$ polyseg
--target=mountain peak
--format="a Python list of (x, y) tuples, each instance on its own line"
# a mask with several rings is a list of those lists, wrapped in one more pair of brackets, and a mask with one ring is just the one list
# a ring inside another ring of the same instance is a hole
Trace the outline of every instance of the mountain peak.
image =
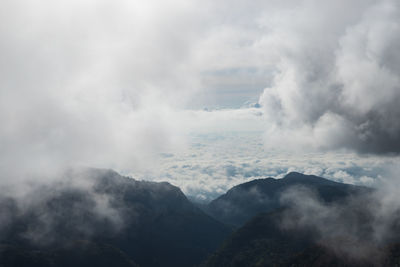
[(294, 178), (308, 176), (302, 173), (296, 172), (291, 172), (287, 174), (286, 174), (284, 178)]
[(207, 210), (212, 216), (225, 223), (231, 225), (239, 226), (260, 212), (268, 212), (281, 207), (280, 199), (282, 192), (294, 186), (301, 186), (308, 187), (316, 191), (320, 198), (325, 201), (329, 202), (344, 198), (352, 194), (359, 192), (364, 192), (367, 188), (337, 182), (313, 175), (307, 175), (296, 172), (290, 172), (283, 179), (268, 178), (262, 179), (258, 179), (235, 186), (225, 194), (209, 203)]
[(313, 175), (308, 175), (297, 172), (289, 172), (282, 180), (284, 181), (294, 183), (316, 184), (321, 184), (338, 185), (342, 185), (344, 184), (340, 183), (324, 178)]

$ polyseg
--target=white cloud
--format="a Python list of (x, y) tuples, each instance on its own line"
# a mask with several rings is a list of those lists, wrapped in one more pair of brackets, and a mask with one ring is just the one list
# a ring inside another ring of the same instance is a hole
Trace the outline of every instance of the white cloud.
[[(309, 164), (322, 154), (309, 155), (309, 148), (327, 150), (346, 147), (363, 152), (398, 152), (398, 97), (399, 57), (398, 51), (399, 7), (396, 1), (357, 0), (353, 1), (251, 1), (145, 1), (43, 1), (39, 4), (24, 0), (6, 1), (0, 4), (0, 72), (0, 174), (4, 177), (15, 170), (42, 171), (65, 165), (78, 164), (116, 169), (128, 173), (146, 173), (156, 166), (159, 179), (172, 177), (186, 188), (203, 188), (207, 192), (222, 192), (232, 185), (251, 177), (281, 175), (290, 169), (323, 174), (334, 160), (325, 159)], [(263, 87), (268, 87), (260, 98), (263, 109), (251, 108), (204, 111), (183, 109), (224, 103), (237, 104), (241, 99), (252, 100)], [(352, 180), (343, 173), (337, 172), (337, 179)], [(362, 173), (366, 181), (377, 174)], [(158, 157), (160, 153), (179, 155), (172, 157)], [(347, 164), (357, 157), (350, 154)], [(265, 131), (264, 140), (257, 136)], [(215, 183), (215, 177), (225, 177)]]
[(265, 89), (260, 99), (269, 118), (278, 127), (278, 137), (281, 141), (321, 148), (349, 148), (359, 152), (378, 153), (398, 153), (400, 144), (398, 114), (400, 59), (398, 51), (400, 23), (399, 14), (400, 8), (397, 1), (355, 1), (349, 2), (301, 1), (297, 9), (288, 9), (278, 13), (279, 17), (273, 16), (265, 21), (265, 25), (272, 27), (271, 34), (267, 35), (263, 41), (278, 55), (276, 60), (278, 71), (271, 86)]
[(198, 37), (194, 32), (201, 33), (199, 17), (203, 11), (191, 2), (171, 1), (166, 2), (152, 1), (121, 1), (115, 4), (104, 1), (43, 1), (39, 4), (28, 1), (4, 1), (0, 10), (0, 33), (1, 37), (0, 52), (2, 59), (0, 63), (0, 123), (1, 169), (3, 173), (23, 169), (40, 171), (66, 164), (81, 164), (119, 168), (136, 168), (149, 163), (160, 150), (180, 145), (180, 127), (175, 115), (176, 109), (182, 107), (191, 93), (197, 88), (198, 78), (190, 64), (190, 52)]
[[(369, 186), (374, 186), (380, 183), (381, 178), (387, 174), (389, 169), (397, 164), (398, 157), (381, 157), (377, 156), (361, 157), (354, 153), (343, 151), (334, 151), (312, 152), (308, 150), (296, 151), (290, 146), (273, 147), (269, 148), (265, 146), (263, 137), (264, 129), (259, 126), (266, 122), (263, 116), (256, 115), (259, 109), (244, 109), (240, 110), (188, 111), (186, 120), (192, 120), (196, 125), (188, 141), (187, 148), (182, 150), (178, 150), (163, 157), (159, 165), (154, 167), (151, 171), (139, 172), (129, 172), (134, 177), (140, 179), (147, 179), (159, 181), (168, 181), (178, 186), (187, 194), (201, 201), (208, 201), (224, 193), (235, 185), (258, 178), (275, 177), (280, 178), (291, 171), (295, 171), (307, 174), (313, 174), (341, 182)], [(246, 118), (246, 128), (243, 124), (242, 118)], [(226, 125), (227, 130), (223, 131), (221, 125)]]

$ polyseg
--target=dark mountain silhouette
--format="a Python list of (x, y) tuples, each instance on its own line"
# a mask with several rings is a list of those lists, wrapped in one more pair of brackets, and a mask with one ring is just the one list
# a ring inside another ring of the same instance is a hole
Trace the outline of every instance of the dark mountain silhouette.
[[(367, 266), (400, 266), (400, 209), (394, 207), (392, 212), (378, 212), (385, 208), (379, 200), (372, 189), (337, 183), (315, 176), (309, 176), (296, 173), (291, 173), (281, 180), (269, 179), (257, 180), (237, 186), (225, 195), (216, 200), (225, 201), (239, 210), (251, 209), (246, 215), (256, 212), (262, 208), (254, 198), (254, 194), (248, 194), (255, 190), (275, 205), (267, 206), (274, 211), (260, 213), (233, 233), (215, 253), (202, 266), (214, 267), (235, 266), (280, 266), (295, 267), (350, 266), (354, 267)], [(285, 202), (278, 199), (290, 196), (292, 201)], [(225, 214), (224, 220), (235, 218)], [(257, 203), (254, 209), (252, 203)], [(244, 197), (240, 198), (243, 191)]]
[[(287, 229), (280, 227), (282, 221), (282, 217), (286, 210), (284, 209), (277, 211), (258, 215), (236, 231), (202, 266), (207, 267), (234, 267), (247, 266), (251, 267), (255, 266), (260, 267), (282, 266), (289, 267), (334, 267), (338, 266), (347, 267), (367, 267), (400, 266), (400, 241), (398, 229), (394, 231), (397, 235), (397, 240), (393, 243), (389, 242), (377, 243), (368, 238), (367, 234), (359, 240), (355, 241), (350, 237), (337, 237), (337, 239), (321, 240), (320, 235), (311, 228), (305, 228)], [(354, 255), (350, 250), (359, 250), (360, 253)], [(368, 224), (372, 222), (365, 222)]]
[(7, 245), (0, 246), (0, 266), (36, 267), (56, 267), (85, 266), (107, 267), (111, 266), (128, 267), (139, 267), (126, 254), (114, 247), (108, 245), (85, 241), (76, 241), (62, 247), (50, 248), (44, 250), (32, 249)]
[(3, 247), (0, 257), (1, 266), (133, 266), (193, 266), (204, 260), (206, 256), (218, 247), (231, 230), (193, 205), (178, 188), (167, 183), (144, 182), (121, 176), (115, 172), (107, 170), (89, 169), (69, 172), (60, 183), (44, 186), (38, 186), (26, 200), (3, 197), (0, 201), (0, 216), (7, 219), (2, 225), (0, 236)]
[(221, 267), (262, 266), (279, 266), (286, 259), (298, 252), (302, 251), (307, 246), (311, 245), (311, 240), (308, 232), (282, 231), (278, 226), (277, 222), (281, 216), (279, 211), (264, 214), (260, 214), (251, 220), (246, 224), (235, 232), (222, 246), (215, 254), (210, 257), (204, 266)]
[(294, 256), (281, 265), (284, 267), (306, 267), (310, 266), (315, 267), (335, 267), (339, 266), (348, 267), (360, 267), (393, 266), (400, 266), (400, 243), (395, 243), (379, 248), (380, 256), (379, 258), (374, 258), (374, 255), (369, 255), (366, 258), (357, 260), (351, 258), (346, 255), (334, 253), (330, 250), (323, 246), (313, 246)]
[(346, 184), (336, 182), (313, 175), (306, 175), (295, 172), (291, 172), (281, 179), (268, 178), (255, 180), (235, 186), (225, 194), (212, 201), (205, 210), (209, 214), (220, 221), (229, 225), (240, 226), (249, 220), (254, 216), (260, 213), (276, 210), (281, 207), (280, 199), (282, 192), (296, 185), (306, 186), (316, 191), (320, 198), (328, 202), (333, 201), (368, 190), (367, 188)]
[[(64, 177), (56, 182), (34, 186), (28, 194), (18, 198), (5, 194), (0, 197), (0, 266), (8, 267), (25, 266), (63, 267), (76, 266), (219, 266), (398, 266), (400, 262), (400, 211), (389, 217), (375, 216), (375, 212), (382, 208), (373, 196), (374, 190), (368, 188), (339, 183), (315, 176), (291, 173), (281, 179), (268, 178), (256, 180), (236, 186), (204, 208), (217, 219), (212, 218), (189, 201), (180, 189), (168, 183), (144, 182), (121, 176), (112, 170), (85, 169), (67, 172)], [(248, 219), (245, 224), (234, 232), (219, 220), (237, 226)], [(377, 233), (383, 236), (377, 239)]]

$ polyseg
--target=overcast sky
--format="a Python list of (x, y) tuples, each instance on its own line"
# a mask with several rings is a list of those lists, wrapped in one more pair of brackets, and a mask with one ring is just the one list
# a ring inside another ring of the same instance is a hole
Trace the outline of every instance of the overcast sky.
[[(309, 0), (229, 1), (83, 0), (53, 1), (3, 0), (0, 5), (0, 173), (4, 182), (12, 177), (52, 170), (71, 165), (79, 165), (110, 168), (146, 179), (169, 180), (194, 192), (219, 192), (233, 183), (268, 175), (281, 175), (290, 170), (310, 172), (349, 182), (369, 182), (379, 176), (386, 165), (396, 165), (400, 147), (400, 3), (396, 0), (371, 0), (333, 1)], [(174, 171), (184, 166), (188, 165), (185, 171)], [(375, 169), (367, 170), (373, 160)], [(210, 181), (219, 181), (210, 189)]]

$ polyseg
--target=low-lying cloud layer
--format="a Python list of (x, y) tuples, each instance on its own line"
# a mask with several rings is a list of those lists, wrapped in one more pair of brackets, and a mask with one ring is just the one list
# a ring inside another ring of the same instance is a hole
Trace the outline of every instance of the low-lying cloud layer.
[[(263, 123), (263, 117), (255, 115), (258, 109), (254, 109), (252, 113), (247, 110), (235, 111), (214, 111), (215, 117), (221, 117), (213, 121), (203, 122), (208, 131), (193, 133), (188, 144), (188, 148), (182, 151), (176, 151), (161, 154), (160, 164), (154, 167), (151, 171), (141, 172), (131, 172), (130, 175), (138, 179), (150, 179), (160, 181), (167, 181), (181, 188), (184, 193), (199, 200), (209, 201), (217, 197), (236, 185), (258, 178), (275, 177), (280, 178), (292, 171), (315, 175), (341, 182), (369, 186), (377, 185), (389, 175), (388, 170), (397, 164), (399, 158), (373, 156), (361, 157), (354, 153), (336, 151), (332, 152), (326, 152), (294, 151), (287, 147), (274, 149), (267, 149), (263, 146), (262, 129), (256, 126)], [(246, 117), (246, 127), (254, 131), (244, 131), (240, 117)], [(215, 124), (226, 125), (230, 130), (226, 132), (220, 130)], [(214, 115), (200, 114), (195, 121), (200, 124), (202, 116), (212, 116)], [(214, 131), (209, 130), (214, 126)], [(235, 114), (232, 119), (231, 114)]]

